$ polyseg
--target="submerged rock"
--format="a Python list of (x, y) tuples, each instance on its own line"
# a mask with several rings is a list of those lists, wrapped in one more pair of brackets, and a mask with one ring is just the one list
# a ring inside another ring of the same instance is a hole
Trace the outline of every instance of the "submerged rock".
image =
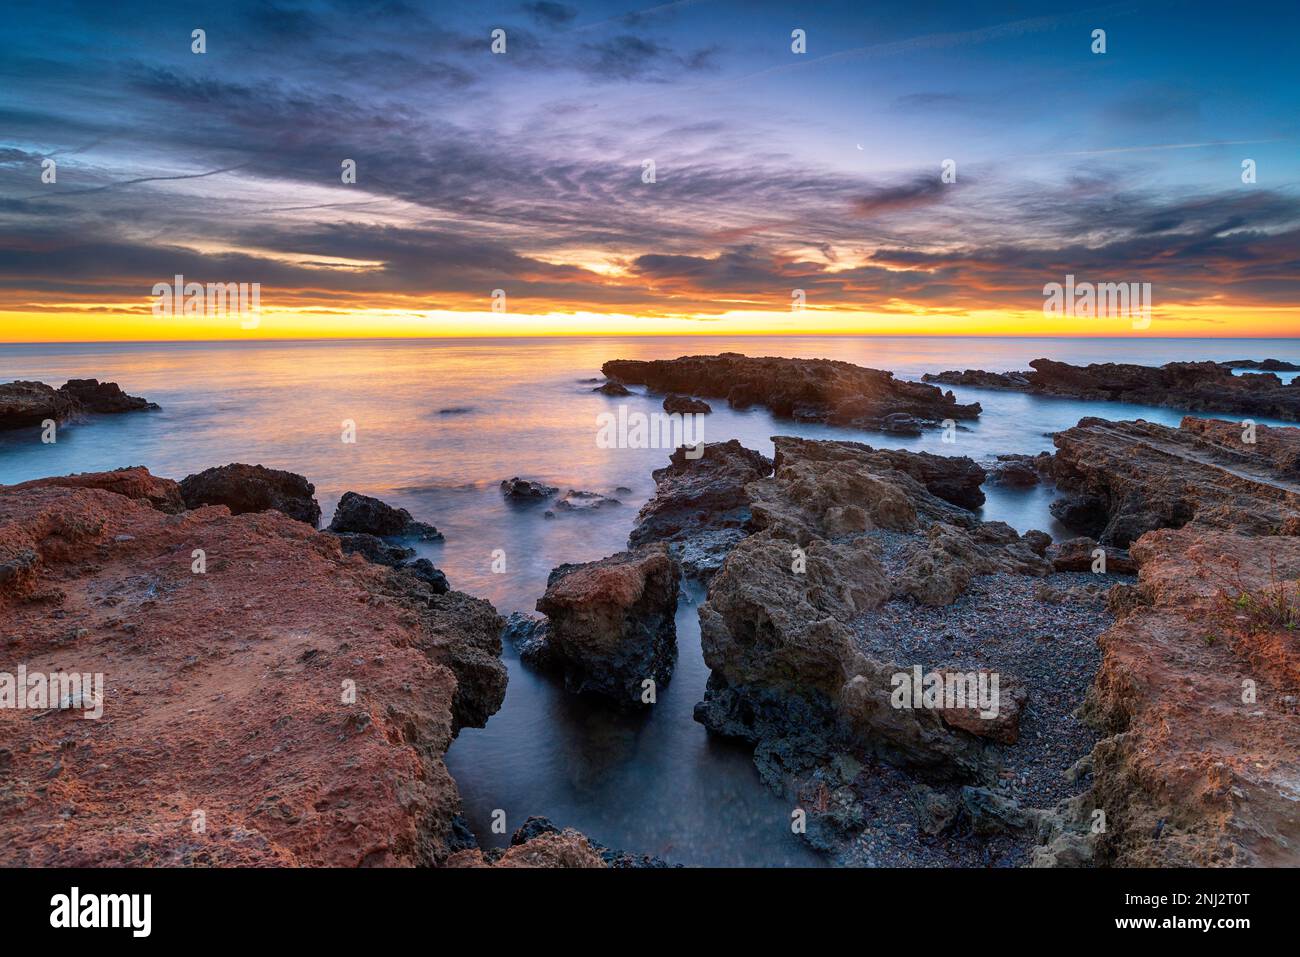
[(617, 499), (609, 497), (594, 492), (569, 489), (562, 498), (555, 503), (555, 508), (566, 511), (590, 511), (623, 504)]
[(572, 693), (596, 693), (624, 706), (641, 706), (647, 678), (662, 686), (669, 680), (676, 658), (675, 614), (677, 605), (679, 570), (663, 544), (652, 544), (594, 562), (562, 565), (551, 571), (545, 593), (537, 602), (537, 609), (547, 616), (544, 658), (563, 671), (566, 686)]
[(187, 507), (193, 509), (206, 505), (225, 505), (234, 515), (275, 510), (315, 528), (320, 518), (320, 508), (314, 497), (315, 487), (299, 474), (252, 465), (236, 463), (208, 469), (188, 476), (180, 481), (180, 491)]
[(753, 358), (732, 352), (714, 356), (700, 355), (667, 360), (609, 360), (601, 368), (610, 379), (647, 386), (651, 391), (723, 398), (734, 408), (763, 404), (777, 416), (882, 431), (900, 431), (910, 434), (914, 428), (939, 426), (944, 420), (974, 419), (981, 413), (979, 404), (959, 405), (950, 392), (946, 394), (931, 386), (895, 379), (892, 373), (827, 359)]
[(615, 397), (629, 396), (634, 394), (618, 381), (608, 381), (602, 385), (595, 387), (592, 391)]
[(677, 393), (670, 393), (663, 399), (663, 409), (670, 413), (693, 414), (708, 414), (712, 412), (711, 406), (703, 400)]
[(545, 500), (558, 492), (558, 488), (530, 480), (526, 480), (516, 476), (502, 481), (500, 485), (503, 494), (506, 498), (514, 501), (533, 502)]

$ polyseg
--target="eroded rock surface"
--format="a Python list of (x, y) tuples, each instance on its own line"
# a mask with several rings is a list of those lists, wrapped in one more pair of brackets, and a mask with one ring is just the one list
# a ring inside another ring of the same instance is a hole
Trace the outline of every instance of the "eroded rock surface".
[[(38, 717), (26, 709), (0, 708), (0, 735), (8, 757), (0, 778), (0, 863), (7, 865), (415, 865), (444, 861), (460, 798), (441, 758), (459, 726), (480, 725), (502, 702), (507, 674), (499, 658), (501, 620), (489, 603), (459, 593), (435, 594), (410, 575), (344, 555), (337, 540), (275, 510), (237, 515), (220, 506), (169, 514), (154, 506), (149, 482), (123, 482), (121, 473), (108, 473), (103, 481), (52, 479), (0, 490), (0, 635), (8, 663), (46, 674), (63, 670), (104, 674), (103, 718), (89, 721), (77, 710), (58, 709)], [(192, 570), (196, 548), (206, 555), (203, 573)]]
[(747, 483), (767, 476), (772, 470), (771, 460), (733, 440), (722, 443), (707, 443), (694, 459), (699, 447), (679, 448), (672, 453), (669, 466), (655, 471), (656, 494), (638, 513), (636, 526), (628, 538), (632, 548), (654, 541), (665, 541), (687, 574), (706, 579), (713, 574), (733, 546), (751, 531)]
[(100, 382), (95, 379), (73, 379), (57, 390), (44, 383), (32, 381), (17, 381), (0, 384), (0, 431), (41, 426), (46, 419), (61, 422), (79, 413), (112, 414), (143, 410), (155, 410), (160, 407), (144, 399), (125, 394), (116, 383)]
[(643, 704), (644, 681), (652, 679), (658, 687), (669, 681), (676, 658), (675, 617), (680, 571), (664, 543), (655, 543), (589, 563), (561, 565), (552, 571), (544, 595), (537, 601), (537, 609), (547, 616), (544, 651), (538, 653), (548, 664), (562, 669), (567, 689), (574, 693), (595, 693), (627, 708)]
[(646, 385), (651, 391), (723, 398), (734, 408), (763, 405), (780, 417), (850, 426), (866, 430), (911, 432), (922, 427), (935, 427), (945, 419), (961, 420), (978, 418), (979, 403), (964, 405), (932, 386), (895, 379), (891, 372), (865, 368), (841, 361), (824, 359), (754, 358), (732, 352), (713, 356), (688, 356), (670, 360), (610, 360), (601, 367), (605, 375), (621, 382)]
[(1254, 428), (1254, 444), (1243, 441), (1248, 432), (1238, 423), (1186, 417), (1177, 429), (1137, 420), (1124, 423), (1089, 417), (1055, 436), (1057, 451), (1052, 472), (1065, 497), (1053, 503), (1052, 510), (1067, 526), (1104, 544), (1123, 548), (1152, 529), (1181, 527), (1192, 521), (1259, 534), (1300, 532), (1300, 451), (1289, 429)]

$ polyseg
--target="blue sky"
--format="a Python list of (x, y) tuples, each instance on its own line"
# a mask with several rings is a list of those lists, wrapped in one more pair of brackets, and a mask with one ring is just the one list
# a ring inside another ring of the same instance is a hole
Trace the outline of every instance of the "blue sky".
[[(1031, 307), (1042, 285), (1071, 270), (1105, 279), (1152, 281), (1216, 335), (1211, 306), (1296, 316), (1300, 269), (1300, 15), (1295, 4), (1128, 3), (1082, 7), (1062, 4), (668, 3), (54, 3), (9, 3), (0, 46), (0, 310), (10, 317), (145, 309), (141, 289), (178, 271), (210, 279), (260, 279), (271, 300), (301, 309), (477, 310), (489, 290), (509, 285), (514, 309), (552, 316), (583, 311), (704, 319), (788, 303), (792, 286), (808, 289), (814, 303), (854, 314), (969, 315)], [(339, 182), (341, 159), (357, 160), (357, 184)], [(56, 159), (58, 183), (40, 183), (40, 163)], [(507, 53), (488, 51), (494, 28), (506, 30)], [(207, 53), (191, 53), (190, 31), (206, 30)], [(1258, 182), (1241, 183), (1242, 159), (1256, 160)], [(957, 183), (939, 182), (943, 160), (956, 160)], [(791, 52), (791, 30), (806, 30), (807, 53)], [(1106, 30), (1106, 54), (1090, 51), (1095, 28)], [(642, 160), (655, 159), (656, 183), (642, 183)]]

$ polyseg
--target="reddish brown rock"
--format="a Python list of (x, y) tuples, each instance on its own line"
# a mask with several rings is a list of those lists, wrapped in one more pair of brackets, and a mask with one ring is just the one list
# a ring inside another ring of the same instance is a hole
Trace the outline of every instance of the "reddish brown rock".
[(186, 509), (178, 484), (174, 480), (153, 476), (143, 465), (98, 473), (86, 473), (39, 479), (7, 487), (5, 491), (11, 493), (30, 489), (60, 487), (71, 488), (98, 488), (134, 499), (146, 502), (161, 511), (174, 514)]
[(676, 659), (675, 617), (680, 571), (663, 543), (654, 543), (591, 563), (561, 565), (552, 571), (545, 594), (537, 601), (537, 610), (548, 616), (543, 658), (563, 670), (567, 689), (575, 693), (594, 692), (626, 707), (643, 703), (643, 682), (651, 678), (658, 686), (668, 682)]
[(1257, 534), (1300, 534), (1300, 429), (1254, 426), (1254, 443), (1245, 441), (1249, 433), (1238, 423), (1188, 417), (1175, 429), (1139, 420), (1124, 423), (1089, 417), (1053, 437), (1057, 448), (1053, 470), (1058, 487), (1068, 494), (1051, 506), (1055, 515), (1077, 532), (1123, 549), (1147, 531), (1195, 522)]
[(520, 844), (512, 845), (495, 861), (488, 860), (480, 849), (470, 849), (456, 853), (447, 862), (447, 867), (460, 868), (606, 868), (606, 863), (583, 835), (572, 829), (567, 828), (562, 831), (541, 833)]
[[(455, 592), (437, 596), (409, 575), (343, 555), (337, 540), (275, 511), (234, 516), (221, 506), (168, 515), (145, 501), (98, 487), (60, 485), (57, 480), (0, 490), (0, 639), (8, 669), (21, 663), (31, 672), (73, 671), (104, 675), (103, 717), (94, 721), (66, 708), (38, 717), (25, 710), (0, 708), (0, 733), (8, 758), (0, 777), (0, 865), (415, 865), (444, 861), (460, 798), (441, 758), (460, 724), (480, 723), (500, 705), (506, 683), (499, 642), (501, 620), (488, 603)], [(195, 574), (195, 549), (203, 552), (205, 573)]]
[(1089, 716), (1113, 735), (1098, 744), (1093, 754), (1094, 798), (1106, 815), (1106, 829), (1098, 838), (1098, 858), (1118, 866), (1300, 866), (1300, 714), (1295, 701), (1300, 684), (1300, 652), (1293, 629), (1228, 602), (1245, 592), (1263, 604), (1280, 583), (1291, 583), (1291, 608), (1300, 616), (1294, 584), (1300, 576), (1300, 537), (1248, 534), (1196, 524), (1177, 530), (1159, 530), (1144, 535), (1131, 549), (1140, 569), (1135, 600), (1116, 603), (1125, 617), (1102, 636), (1103, 663), (1088, 701)]

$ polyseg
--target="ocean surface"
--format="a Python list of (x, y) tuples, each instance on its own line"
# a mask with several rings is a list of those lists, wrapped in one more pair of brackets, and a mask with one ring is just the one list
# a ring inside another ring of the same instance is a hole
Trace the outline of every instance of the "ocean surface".
[[(440, 528), (447, 541), (417, 546), (460, 590), (490, 599), (502, 613), (532, 610), (554, 565), (598, 559), (624, 548), (638, 508), (653, 494), (652, 470), (666, 465), (670, 449), (608, 449), (597, 446), (597, 416), (626, 404), (631, 411), (661, 412), (659, 401), (639, 395), (619, 400), (591, 392), (602, 362), (612, 358), (660, 358), (720, 352), (842, 359), (909, 378), (949, 369), (1015, 370), (1042, 356), (1076, 363), (1111, 361), (1158, 365), (1172, 360), (1300, 359), (1298, 340), (783, 337), (644, 337), (190, 344), (0, 345), (0, 382), (27, 378), (60, 385), (70, 377), (97, 377), (161, 404), (160, 412), (97, 417), (61, 428), (56, 444), (40, 444), (38, 432), (0, 433), (0, 485), (46, 476), (140, 465), (172, 479), (235, 460), (298, 472), (315, 484), (326, 522), (345, 490), (377, 496)], [(576, 828), (608, 846), (661, 856), (676, 864), (733, 866), (816, 865), (821, 860), (789, 832), (790, 805), (762, 787), (745, 748), (710, 737), (691, 717), (706, 682), (695, 605), (703, 595), (685, 592), (678, 616), (679, 661), (672, 680), (646, 715), (624, 715), (565, 693), (553, 681), (522, 666), (512, 648), (504, 649), (511, 680), (504, 705), (484, 729), (465, 729), (446, 756), (472, 825), (483, 844), (505, 844), (509, 836), (491, 833), (493, 811), (504, 810), (509, 832), (534, 813)], [(1182, 411), (958, 388), (959, 401), (981, 401), (985, 412), (949, 445), (935, 432), (914, 439), (779, 421), (762, 409), (734, 411), (718, 400), (704, 422), (705, 441), (738, 440), (771, 455), (773, 434), (847, 438), (879, 446), (990, 458), (998, 453), (1050, 450), (1050, 434), (1090, 415), (1178, 424)], [(582, 513), (513, 506), (500, 495), (499, 481), (515, 475), (616, 497), (622, 506)], [(1041, 487), (1026, 491), (990, 489), (982, 517), (1064, 535), (1047, 510), (1053, 492)], [(355, 422), (356, 443), (342, 442), (343, 420)], [(492, 571), (497, 549), (505, 553), (505, 572)]]

